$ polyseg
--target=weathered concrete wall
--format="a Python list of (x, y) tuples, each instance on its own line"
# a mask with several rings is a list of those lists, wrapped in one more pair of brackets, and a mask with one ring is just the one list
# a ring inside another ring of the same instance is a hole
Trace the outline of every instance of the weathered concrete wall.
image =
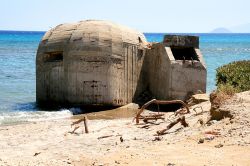
[[(142, 70), (144, 83), (142, 85), (144, 89), (148, 88), (148, 89), (155, 98), (163, 100), (166, 99), (175, 99), (186, 100), (189, 95), (195, 93), (199, 91), (206, 92), (206, 67), (201, 53), (199, 49), (199, 39), (194, 36), (186, 36), (166, 35), (163, 43), (157, 43), (153, 44), (151, 49), (147, 50)], [(185, 52), (179, 57), (183, 57), (183, 60), (175, 59), (171, 47), (178, 48), (182, 49), (185, 48), (193, 49), (194, 54), (192, 58), (187, 56), (192, 56)]]
[(190, 95), (198, 92), (199, 91), (206, 92), (206, 71), (203, 65), (202, 66), (200, 62), (193, 62), (186, 61), (185, 63), (176, 61), (172, 61), (171, 63), (170, 78), (170, 84), (169, 91), (171, 98), (171, 99), (175, 99), (186, 100)]
[(146, 40), (143, 34), (125, 27), (104, 21), (90, 21), (84, 21), (74, 24), (62, 24), (47, 32), (40, 43), (37, 55), (37, 103), (50, 103), (50, 102), (66, 104), (67, 103), (75, 105), (94, 105), (98, 104), (103, 105), (123, 105), (132, 102), (134, 98), (144, 56), (141, 52), (145, 52)]
[(169, 92), (170, 72), (169, 74), (170, 68), (170, 61), (164, 46), (162, 43), (155, 43), (157, 44), (153, 44), (151, 49), (146, 51), (146, 55), (144, 61), (145, 65), (143, 65), (144, 76), (146, 81), (147, 82), (143, 84), (146, 84), (148, 89), (156, 99), (169, 99)]
[(184, 35), (186, 36), (176, 35), (165, 35), (164, 37), (163, 44), (167, 47), (173, 46), (174, 47), (186, 47), (199, 48), (199, 38), (195, 36), (190, 36)]

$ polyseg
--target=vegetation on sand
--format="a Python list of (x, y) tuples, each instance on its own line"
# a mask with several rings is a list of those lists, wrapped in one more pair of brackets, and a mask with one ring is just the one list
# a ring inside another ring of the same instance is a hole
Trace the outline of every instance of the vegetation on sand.
[(217, 71), (216, 78), (216, 84), (218, 88), (218, 91), (222, 91), (228, 94), (229, 95), (236, 92), (240, 92), (250, 90), (250, 60), (246, 60), (242, 61), (238, 61), (230, 63), (226, 65), (220, 67), (215, 70)]

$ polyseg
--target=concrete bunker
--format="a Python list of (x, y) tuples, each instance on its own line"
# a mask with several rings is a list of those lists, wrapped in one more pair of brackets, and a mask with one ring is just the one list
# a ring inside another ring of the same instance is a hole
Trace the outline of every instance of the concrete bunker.
[(106, 21), (92, 20), (87, 20), (71, 24), (62, 24), (46, 32), (39, 45), (36, 60), (36, 92), (37, 104), (40, 106), (59, 105), (82, 106), (121, 106), (129, 103), (138, 101), (138, 98), (143, 92), (148, 91), (156, 98), (160, 100), (177, 99), (185, 100), (189, 95), (198, 91), (206, 92), (206, 68), (199, 47), (199, 38), (194, 36), (165, 35), (163, 42), (157, 43), (152, 43), (150, 47), (144, 35), (141, 33), (132, 29)]
[(42, 106), (51, 105), (101, 105), (120, 106), (131, 102), (136, 95), (136, 90), (147, 43), (145, 37), (142, 33), (136, 31), (129, 28), (106, 21), (92, 20), (87, 20), (71, 24), (61, 24), (50, 30), (45, 34), (41, 41), (37, 52), (36, 63), (36, 91), (37, 103)]
[(199, 49), (199, 38), (195, 36), (166, 35), (165, 34), (163, 42), (159, 43), (153, 43), (151, 49), (147, 50), (144, 62), (144, 75), (147, 75), (148, 81), (147, 85), (150, 91), (155, 98), (164, 100), (173, 99), (185, 100), (192, 94), (196, 93), (199, 91), (206, 92), (206, 68), (204, 60), (202, 55)]

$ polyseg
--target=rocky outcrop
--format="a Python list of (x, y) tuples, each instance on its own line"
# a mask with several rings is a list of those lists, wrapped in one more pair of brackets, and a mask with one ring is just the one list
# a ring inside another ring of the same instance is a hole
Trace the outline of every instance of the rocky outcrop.
[[(213, 92), (210, 94), (210, 98), (211, 106), (210, 113), (211, 117), (210, 120), (220, 120), (224, 118), (234, 118), (238, 115), (243, 113), (239, 111), (245, 111), (246, 109), (250, 110), (250, 91), (246, 91), (246, 92), (239, 93), (234, 95), (235, 96), (224, 96), (220, 94)], [(241, 104), (244, 103), (246, 104)]]

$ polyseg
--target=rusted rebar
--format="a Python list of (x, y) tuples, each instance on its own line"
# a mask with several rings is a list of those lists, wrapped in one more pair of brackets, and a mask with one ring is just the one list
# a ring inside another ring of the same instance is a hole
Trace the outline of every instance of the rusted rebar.
[(159, 118), (163, 118), (161, 117), (165, 115), (163, 114), (150, 114), (152, 115), (140, 116), (139, 119), (151, 118), (154, 119), (155, 117), (155, 119)]
[(163, 118), (164, 114), (158, 114), (160, 113), (156, 114), (153, 114), (145, 116), (140, 116), (139, 119), (142, 119), (146, 124), (148, 121), (149, 120), (155, 120), (155, 121), (159, 119), (165, 120), (164, 116)]
[(190, 112), (188, 106), (181, 100), (172, 100), (168, 101), (164, 100), (159, 100), (153, 99), (149, 101), (143, 105), (137, 114), (135, 118), (136, 118), (136, 124), (140, 123), (139, 122), (140, 117), (144, 117), (142, 116), (141, 115), (141, 114), (145, 108), (147, 108), (149, 105), (154, 104), (182, 104), (182, 106), (186, 108), (186, 113), (189, 113)]
[(175, 125), (180, 122), (182, 126), (183, 124), (184, 127), (188, 127), (189, 126), (187, 122), (185, 120), (185, 116), (183, 116), (179, 118), (169, 124), (166, 129), (161, 130), (157, 131), (158, 136), (159, 135), (161, 135), (165, 134), (166, 131), (170, 129)]

